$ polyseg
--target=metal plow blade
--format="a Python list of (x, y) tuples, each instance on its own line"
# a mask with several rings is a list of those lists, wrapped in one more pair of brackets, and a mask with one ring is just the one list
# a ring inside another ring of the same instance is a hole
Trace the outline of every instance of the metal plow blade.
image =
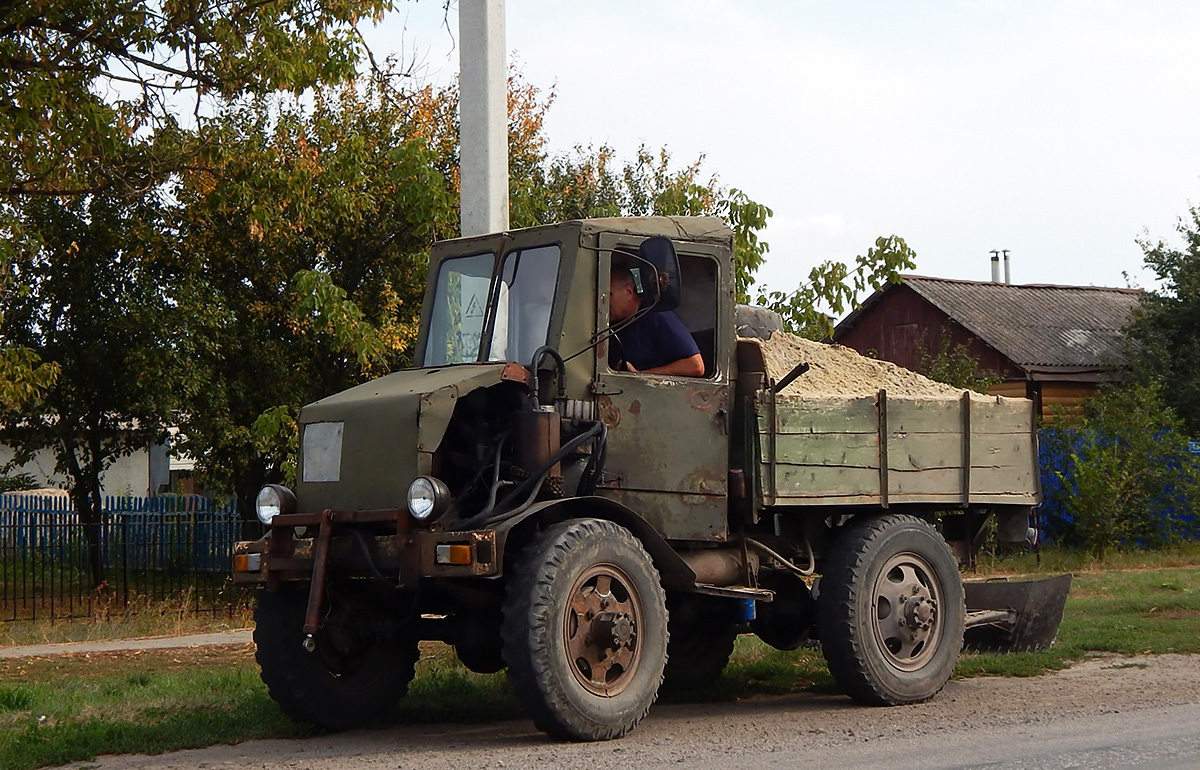
[(1054, 641), (1061, 623), (1072, 579), (1071, 573), (1052, 578), (1032, 581), (1018, 581), (968, 582), (964, 584), (967, 612), (964, 647), (976, 651), (1005, 652), (1034, 651), (1049, 647)]

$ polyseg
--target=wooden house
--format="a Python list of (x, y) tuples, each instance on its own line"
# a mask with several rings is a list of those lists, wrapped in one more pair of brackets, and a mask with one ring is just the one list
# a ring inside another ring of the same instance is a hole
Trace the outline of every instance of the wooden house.
[(884, 286), (835, 327), (834, 341), (866, 354), (916, 370), (942, 349), (944, 339), (950, 348), (963, 345), (978, 362), (977, 373), (992, 373), (1002, 380), (988, 392), (1000, 395), (1031, 398), (1038, 414), (1046, 418), (1051, 404), (1074, 409), (1102, 383), (1120, 380), (1126, 367), (1119, 336), (1138, 301), (1141, 290), (1078, 286), (1024, 285), (905, 276), (901, 282)]

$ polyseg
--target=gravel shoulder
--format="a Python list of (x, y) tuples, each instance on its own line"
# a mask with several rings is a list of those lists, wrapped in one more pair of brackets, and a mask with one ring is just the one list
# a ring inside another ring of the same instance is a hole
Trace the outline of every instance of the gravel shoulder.
[(492, 768), (587, 767), (591, 770), (679, 765), (715, 768), (833, 766), (830, 759), (883, 757), (902, 766), (923, 765), (921, 750), (942, 751), (949, 747), (975, 762), (986, 762), (986, 752), (1016, 752), (1018, 742), (1070, 729), (1096, 732), (1102, 740), (1106, 724), (1155, 723), (1164, 709), (1187, 718), (1200, 713), (1200, 656), (1165, 655), (1131, 657), (1099, 656), (1060, 672), (1032, 678), (975, 678), (952, 682), (930, 703), (898, 708), (859, 707), (843, 696), (816, 694), (753, 698), (733, 703), (659, 705), (634, 733), (619, 741), (570, 745), (547, 740), (527, 719), (482, 725), (401, 726), (293, 741), (260, 741), (147, 757), (109, 757), (68, 767), (180, 770), (198, 768), (302, 768), (312, 770), (395, 768), (419, 770), (457, 766)]
[(31, 645), (0, 648), (0, 659), (11, 658), (42, 657), (71, 654), (136, 650), (170, 649), (245, 644), (252, 641), (253, 629), (237, 629), (237, 630), (180, 636), (173, 636)]

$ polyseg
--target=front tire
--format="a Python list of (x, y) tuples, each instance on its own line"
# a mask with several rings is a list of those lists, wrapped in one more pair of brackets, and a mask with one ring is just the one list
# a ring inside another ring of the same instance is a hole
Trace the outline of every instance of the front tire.
[(307, 606), (307, 592), (285, 587), (276, 592), (258, 590), (254, 634), (261, 677), (271, 696), (290, 718), (332, 731), (341, 731), (387, 719), (413, 679), (419, 652), (416, 638), (388, 638), (354, 626), (354, 622), (374, 617), (379, 608), (370, 601), (351, 596), (334, 604), (324, 626), (316, 635), (317, 650), (309, 652), (302, 647), (304, 618)]
[(626, 529), (605, 520), (577, 519), (551, 526), (522, 551), (504, 600), (503, 651), (513, 689), (540, 729), (556, 738), (584, 741), (613, 739), (631, 731), (649, 711), (661, 685), (668, 641), (666, 599), (658, 572), (640, 542)]
[(964, 592), (957, 564), (944, 540), (929, 523), (909, 515), (886, 515), (855, 524), (835, 542), (819, 585), (818, 623), (822, 649), (834, 679), (854, 700), (871, 705), (898, 705), (926, 701), (941, 690), (953, 672), (962, 645), (965, 615)]

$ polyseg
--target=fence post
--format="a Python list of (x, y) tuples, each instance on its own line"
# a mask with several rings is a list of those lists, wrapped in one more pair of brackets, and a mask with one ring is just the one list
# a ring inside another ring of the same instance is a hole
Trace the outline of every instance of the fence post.
[(114, 510), (113, 514), (117, 519), (122, 540), (123, 582), (123, 601), (124, 609), (128, 612), (129, 606), (129, 596), (130, 574), (128, 519), (121, 511)]

